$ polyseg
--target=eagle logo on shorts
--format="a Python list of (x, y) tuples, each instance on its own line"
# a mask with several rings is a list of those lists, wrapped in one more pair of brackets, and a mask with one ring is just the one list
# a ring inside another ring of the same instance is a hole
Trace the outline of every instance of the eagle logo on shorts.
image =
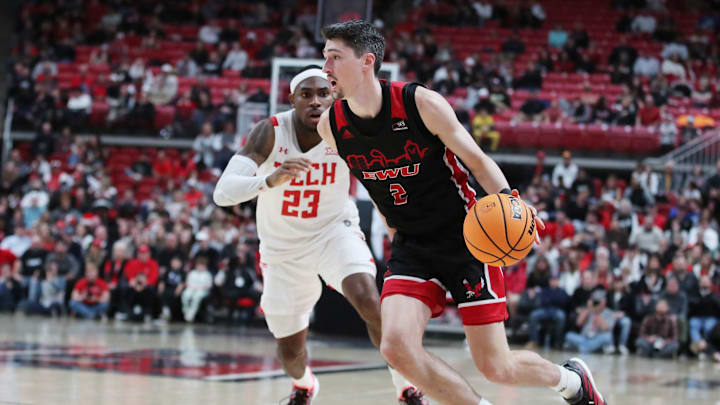
[(484, 285), (482, 277), (479, 282), (473, 287), (467, 279), (463, 279), (463, 284), (467, 290), (466, 293), (466, 299), (479, 298)]

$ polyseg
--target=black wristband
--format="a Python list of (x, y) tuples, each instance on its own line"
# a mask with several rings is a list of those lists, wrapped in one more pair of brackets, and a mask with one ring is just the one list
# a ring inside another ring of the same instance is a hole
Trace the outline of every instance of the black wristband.
[(500, 194), (505, 194), (512, 195), (512, 192), (510, 188), (504, 188), (497, 193)]

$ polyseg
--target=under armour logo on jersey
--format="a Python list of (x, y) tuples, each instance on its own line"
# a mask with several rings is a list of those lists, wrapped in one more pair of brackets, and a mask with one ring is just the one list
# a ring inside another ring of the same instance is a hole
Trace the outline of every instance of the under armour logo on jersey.
[(325, 150), (325, 155), (328, 156), (338, 155), (337, 151), (334, 148), (330, 147), (326, 147)]
[(407, 130), (408, 128), (404, 120), (400, 120), (392, 124), (392, 131), (398, 131)]
[(283, 153), (287, 155), (288, 153), (288, 148), (286, 148), (280, 147), (278, 152), (281, 153)]
[(343, 131), (342, 135), (342, 139), (352, 139), (354, 138), (351, 132), (346, 128), (344, 128)]

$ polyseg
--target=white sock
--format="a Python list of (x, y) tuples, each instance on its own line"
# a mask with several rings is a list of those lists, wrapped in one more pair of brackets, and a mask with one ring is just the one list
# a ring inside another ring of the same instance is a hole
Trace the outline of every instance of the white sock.
[(560, 378), (559, 383), (555, 386), (551, 388), (557, 392), (560, 393), (563, 398), (568, 399), (576, 396), (579, 391), (580, 393), (581, 386), (581, 382), (580, 378), (578, 374), (569, 370), (562, 366), (556, 365), (560, 372)]
[(478, 404), (479, 405), (492, 405), (489, 401), (484, 398), (482, 398)]
[(407, 380), (397, 371), (393, 367), (387, 366), (391, 374), (393, 383), (395, 387), (397, 397), (400, 397), (405, 389), (409, 386), (413, 386), (414, 385)]
[(300, 379), (293, 379), (293, 385), (304, 388), (312, 389), (314, 385), (314, 381), (312, 372), (308, 366), (306, 366), (304, 374)]

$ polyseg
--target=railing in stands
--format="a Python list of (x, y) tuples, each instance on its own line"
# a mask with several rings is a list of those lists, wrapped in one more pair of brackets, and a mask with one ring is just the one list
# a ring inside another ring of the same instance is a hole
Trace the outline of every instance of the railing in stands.
[(3, 144), (1, 160), (2, 164), (4, 168), (9, 157), (10, 152), (12, 148), (11, 131), (12, 121), (13, 117), (14, 103), (14, 99), (10, 97), (6, 106), (5, 116), (3, 130)]
[(682, 172), (691, 172), (695, 166), (701, 166), (705, 173), (713, 173), (716, 163), (720, 158), (720, 131), (716, 130), (712, 130), (684, 144), (670, 152), (652, 161), (651, 164), (659, 169), (669, 161), (674, 161), (674, 170)]

